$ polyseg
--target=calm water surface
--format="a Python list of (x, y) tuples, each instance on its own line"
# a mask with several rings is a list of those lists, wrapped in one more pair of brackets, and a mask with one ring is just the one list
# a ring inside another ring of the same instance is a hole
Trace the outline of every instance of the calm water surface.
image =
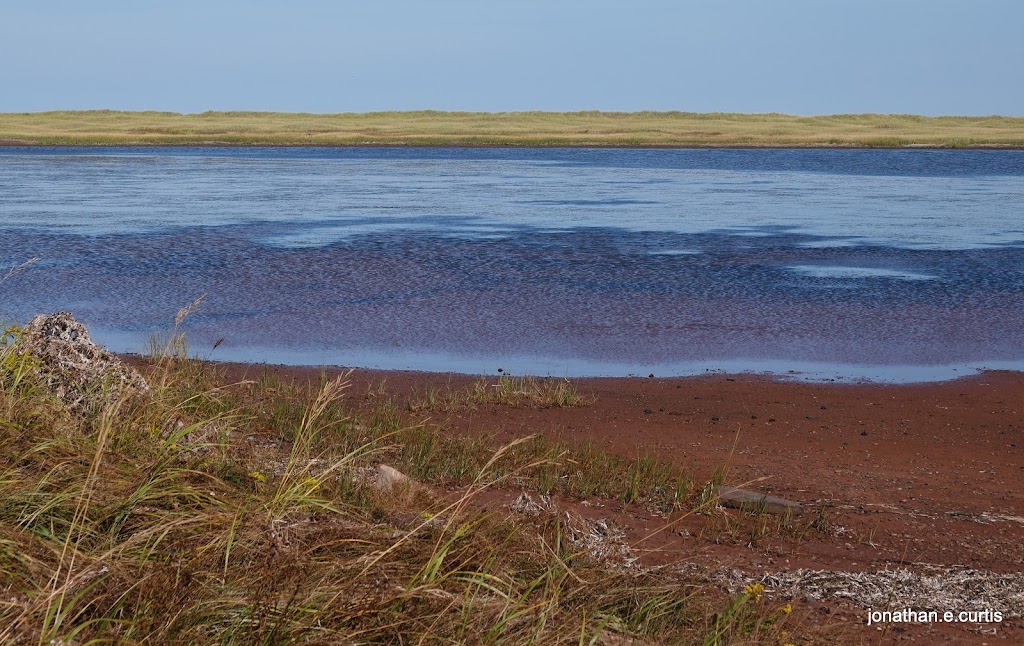
[(168, 330), (178, 308), (206, 293), (202, 307), (185, 325), (196, 353), (216, 359), (493, 373), (497, 370), (559, 375), (694, 374), (708, 370), (794, 372), (803, 377), (907, 381), (954, 377), (982, 368), (1024, 369), (1024, 151), (995, 151), (208, 148), (0, 148), (0, 267), (38, 255), (43, 261), (0, 286), (0, 319), (23, 321), (36, 312), (67, 309), (89, 324), (99, 340), (121, 351), (141, 351), (151, 333)]

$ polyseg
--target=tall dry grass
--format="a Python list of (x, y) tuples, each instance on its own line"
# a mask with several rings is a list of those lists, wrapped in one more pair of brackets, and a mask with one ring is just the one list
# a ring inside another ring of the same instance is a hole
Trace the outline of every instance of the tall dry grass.
[[(644, 643), (777, 643), (788, 618), (774, 606), (726, 596), (709, 585), (669, 569), (630, 568), (600, 559), (579, 544), (565, 518), (552, 514), (520, 519), (484, 510), (475, 500), (490, 488), (506, 486), (610, 497), (663, 508), (699, 509), (708, 502), (691, 478), (653, 460), (617, 461), (595, 451), (574, 452), (529, 438), (501, 447), (447, 436), (424, 424), (410, 425), (386, 405), (371, 415), (357, 415), (343, 405), (345, 375), (308, 384), (282, 381), (269, 375), (231, 384), (216, 367), (190, 360), (184, 343), (161, 344), (147, 367), (150, 392), (110, 399), (97, 391), (98, 405), (76, 414), (50, 395), (36, 375), (33, 356), (16, 350), (19, 331), (10, 327), (0, 343), (0, 569), (0, 644), (154, 643), (595, 644)], [(382, 492), (367, 475), (381, 460), (400, 466), (428, 486)]]

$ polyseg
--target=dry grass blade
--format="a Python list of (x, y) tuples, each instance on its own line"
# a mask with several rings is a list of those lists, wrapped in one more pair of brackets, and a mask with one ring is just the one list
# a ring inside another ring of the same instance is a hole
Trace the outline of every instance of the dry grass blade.
[(189, 316), (199, 308), (206, 296), (205, 292), (188, 305), (179, 309), (175, 316), (175, 328), (179, 328)]
[(40, 261), (40, 258), (35, 257), (11, 268), (7, 273), (0, 277), (0, 284), (10, 279), (17, 274), (23, 271), (32, 265)]

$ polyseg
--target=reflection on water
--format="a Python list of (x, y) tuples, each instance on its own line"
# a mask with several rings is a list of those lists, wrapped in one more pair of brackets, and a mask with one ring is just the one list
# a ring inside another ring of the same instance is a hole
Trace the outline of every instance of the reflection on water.
[(937, 278), (933, 275), (876, 267), (853, 267), (810, 265), (793, 265), (790, 269), (803, 275), (816, 278), (890, 278), (898, 280), (931, 280)]
[(121, 350), (140, 350), (150, 332), (166, 327), (178, 308), (206, 292), (204, 305), (187, 326), (197, 352), (225, 337), (212, 358), (478, 372), (503, 370), (549, 374), (695, 374), (710, 370), (798, 371), (815, 378), (914, 380), (952, 377), (976, 367), (1024, 368), (1024, 232), (1024, 154), (1010, 151), (598, 151), (592, 150), (182, 149), (0, 149), (0, 262), (7, 265), (34, 255), (44, 260), (1, 288), (0, 316), (23, 320), (35, 312), (67, 308), (96, 328), (98, 337)]

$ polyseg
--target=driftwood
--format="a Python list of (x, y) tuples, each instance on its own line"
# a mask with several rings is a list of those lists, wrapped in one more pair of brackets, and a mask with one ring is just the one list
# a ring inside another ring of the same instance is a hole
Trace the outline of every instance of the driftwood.
[(720, 503), (724, 506), (754, 512), (763, 510), (768, 513), (776, 514), (795, 513), (800, 511), (802, 507), (800, 503), (753, 491), (727, 486), (718, 486), (717, 493)]

